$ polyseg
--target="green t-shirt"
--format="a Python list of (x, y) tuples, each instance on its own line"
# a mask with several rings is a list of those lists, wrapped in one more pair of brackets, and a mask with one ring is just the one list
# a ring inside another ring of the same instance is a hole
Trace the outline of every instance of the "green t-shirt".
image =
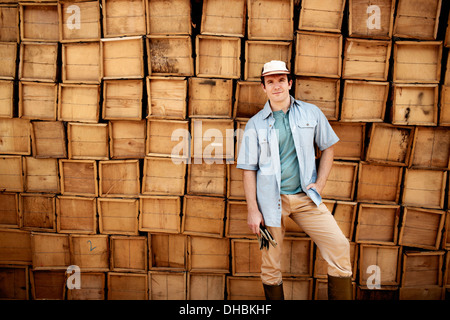
[(274, 126), (276, 130), (279, 144), (279, 152), (281, 168), (281, 194), (295, 194), (301, 192), (299, 165), (292, 135), (289, 123), (289, 109), (286, 114), (282, 110), (272, 112), (275, 119)]

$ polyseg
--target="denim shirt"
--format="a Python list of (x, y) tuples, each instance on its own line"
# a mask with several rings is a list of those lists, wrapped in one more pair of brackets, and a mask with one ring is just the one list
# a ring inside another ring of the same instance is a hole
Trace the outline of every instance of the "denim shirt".
[[(256, 170), (256, 196), (259, 209), (263, 215), (266, 226), (281, 227), (281, 198), (280, 194), (281, 172), (277, 135), (274, 126), (275, 120), (268, 100), (263, 108), (247, 122), (241, 144), (237, 161), (237, 168), (245, 170)], [(318, 207), (322, 203), (322, 198), (315, 188), (306, 189), (307, 185), (315, 182), (317, 178), (314, 143), (322, 151), (336, 143), (339, 139), (331, 127), (327, 119), (320, 109), (315, 105), (296, 100), (291, 95), (291, 102), (289, 114), (289, 120), (298, 160), (302, 189)]]

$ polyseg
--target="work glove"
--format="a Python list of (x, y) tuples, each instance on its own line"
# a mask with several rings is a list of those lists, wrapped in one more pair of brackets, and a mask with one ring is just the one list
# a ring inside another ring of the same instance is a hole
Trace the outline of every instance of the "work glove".
[(261, 225), (260, 226), (260, 235), (257, 235), (258, 241), (259, 241), (260, 249), (261, 250), (264, 248), (269, 249), (269, 244), (272, 244), (273, 248), (277, 246), (277, 243), (270, 233), (269, 230), (267, 230), (265, 226)]

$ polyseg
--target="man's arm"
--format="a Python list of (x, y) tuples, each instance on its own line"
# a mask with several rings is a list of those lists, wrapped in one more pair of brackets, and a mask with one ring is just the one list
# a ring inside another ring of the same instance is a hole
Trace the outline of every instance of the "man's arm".
[(325, 186), (330, 172), (333, 164), (334, 154), (334, 145), (333, 145), (322, 151), (322, 154), (320, 159), (317, 177), (316, 182), (308, 185), (307, 189), (314, 187), (320, 195), (321, 194)]
[(246, 200), (248, 212), (248, 217), (247, 222), (248, 226), (253, 233), (259, 235), (259, 228), (260, 224), (264, 224), (263, 217), (258, 207), (256, 197), (256, 171), (252, 170), (243, 170), (243, 183)]

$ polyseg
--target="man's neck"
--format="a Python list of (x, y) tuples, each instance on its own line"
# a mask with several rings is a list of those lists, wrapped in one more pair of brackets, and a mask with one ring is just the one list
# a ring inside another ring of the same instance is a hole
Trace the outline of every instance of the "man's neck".
[(275, 102), (275, 103), (269, 100), (271, 109), (275, 112), (276, 111), (283, 110), (284, 113), (287, 113), (288, 108), (289, 109), (291, 103), (290, 96), (286, 101), (278, 102), (279, 103)]

